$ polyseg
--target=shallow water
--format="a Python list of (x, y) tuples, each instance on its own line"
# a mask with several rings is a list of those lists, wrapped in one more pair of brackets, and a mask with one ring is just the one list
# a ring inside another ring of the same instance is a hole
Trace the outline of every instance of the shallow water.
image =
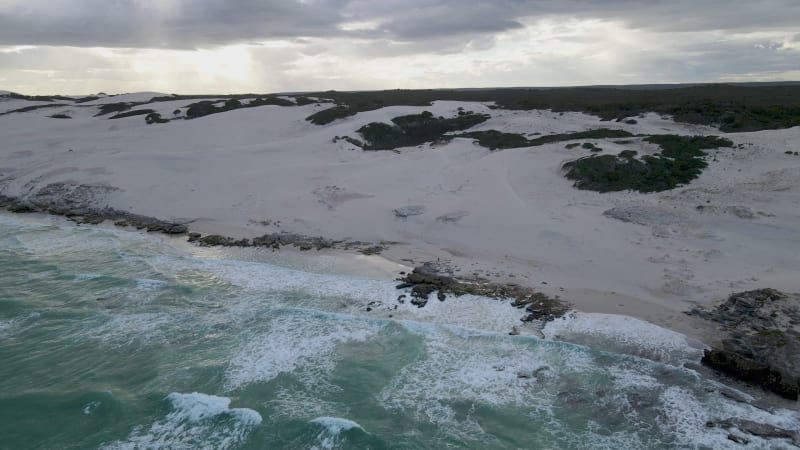
[[(307, 448), (530, 448), (535, 449), (742, 448), (727, 439), (728, 431), (705, 428), (706, 420), (738, 416), (798, 429), (800, 422), (794, 411), (764, 412), (719, 396), (716, 384), (681, 366), (681, 361), (696, 358), (697, 349), (672, 346), (661, 362), (629, 355), (661, 353), (629, 351), (638, 344), (628, 338), (618, 354), (610, 343), (604, 352), (566, 343), (506, 334), (517, 311), (494, 300), (475, 298), (450, 299), (419, 311), (406, 303), (395, 309), (397, 293), (392, 282), (309, 272), (269, 264), (203, 257), (171, 246), (165, 237), (93, 227), (78, 227), (55, 220), (0, 215), (0, 448), (216, 449)], [(789, 448), (787, 443), (753, 440), (751, 448)], [(365, 314), (370, 302), (393, 313)]]

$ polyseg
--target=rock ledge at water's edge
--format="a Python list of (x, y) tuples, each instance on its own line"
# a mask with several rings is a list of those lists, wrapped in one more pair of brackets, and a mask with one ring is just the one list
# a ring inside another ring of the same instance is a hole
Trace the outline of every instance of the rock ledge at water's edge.
[(720, 324), (721, 338), (711, 349), (706, 350), (702, 362), (710, 367), (747, 382), (761, 386), (785, 398), (797, 400), (800, 393), (800, 312), (800, 294), (786, 294), (770, 288), (733, 294), (713, 310), (696, 308), (687, 313)]

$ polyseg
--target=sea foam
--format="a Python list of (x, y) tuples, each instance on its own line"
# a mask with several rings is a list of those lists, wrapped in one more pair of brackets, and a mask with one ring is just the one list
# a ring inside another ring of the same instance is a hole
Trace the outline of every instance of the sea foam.
[(629, 316), (593, 313), (573, 312), (565, 316), (547, 323), (543, 330), (546, 339), (562, 341), (591, 346), (593, 348), (631, 355), (679, 366), (686, 362), (698, 362), (702, 356), (702, 348), (694, 344), (684, 335)]
[(148, 427), (135, 427), (129, 436), (124, 440), (107, 444), (102, 448), (109, 449), (131, 450), (144, 448), (151, 449), (217, 449), (224, 450), (238, 446), (245, 442), (248, 436), (262, 421), (260, 414), (254, 410), (243, 408), (229, 408), (231, 399), (194, 392), (189, 394), (172, 393), (166, 396), (173, 409), (166, 417), (155, 422)]

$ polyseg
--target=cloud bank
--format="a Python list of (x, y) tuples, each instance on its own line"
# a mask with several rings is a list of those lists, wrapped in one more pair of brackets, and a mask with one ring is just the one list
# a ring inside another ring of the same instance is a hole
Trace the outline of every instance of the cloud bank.
[(795, 0), (744, 1), (738, 0), (672, 1), (642, 0), (500, 0), (492, 2), (469, 0), (294, 0), (0, 0), (0, 87), (27, 91), (161, 89), (172, 91), (214, 92), (284, 90), (624, 83), (796, 79), (800, 60), (800, 3)]

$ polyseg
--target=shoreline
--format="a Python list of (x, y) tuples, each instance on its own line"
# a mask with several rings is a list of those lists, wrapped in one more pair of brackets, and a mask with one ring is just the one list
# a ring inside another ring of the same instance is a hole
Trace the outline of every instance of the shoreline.
[[(110, 226), (132, 232), (155, 232), (168, 237), (173, 245), (201, 257), (222, 258), (274, 264), (298, 270), (387, 280), (402, 283), (402, 277), (432, 261), (422, 259), (425, 252), (396, 248), (404, 244), (385, 245), (383, 251), (373, 254), (362, 254), (357, 247), (339, 247), (335, 245), (306, 248), (294, 240), (275, 248), (271, 245), (251, 245), (252, 237), (237, 235), (201, 234), (205, 227), (193, 228), (187, 227), (180, 233), (169, 232), (171, 225), (179, 224), (133, 213), (124, 213), (139, 218), (144, 223), (167, 224), (150, 228), (141, 225), (123, 224), (113, 219), (119, 214), (113, 209), (105, 220), (99, 211), (70, 212), (61, 209), (49, 210), (27, 204), (23, 211), (11, 211), (8, 199), (4, 202), (0, 201), (0, 209), (10, 214), (40, 214), (45, 217), (59, 217), (78, 225), (93, 225)], [(455, 278), (469, 284), (491, 285), (494, 290), (523, 288), (528, 293), (539, 293), (565, 307), (553, 319), (563, 316), (567, 311), (617, 315), (635, 318), (684, 335), (709, 347), (715, 345), (717, 330), (712, 324), (688, 315), (690, 308), (678, 310), (619, 293), (584, 288), (550, 287), (546, 284), (537, 284), (523, 277), (492, 276), (486, 277), (464, 276), (465, 268), (439, 256), (430, 255), (436, 264), (444, 268), (442, 276)], [(227, 244), (213, 243), (207, 244), (193, 237), (198, 235), (205, 237), (222, 237)], [(544, 322), (528, 332), (540, 335)], [(497, 300), (511, 304), (514, 300), (496, 295)], [(308, 264), (321, 257), (327, 261)], [(369, 249), (373, 244), (358, 242)], [(247, 238), (248, 244), (239, 244)], [(398, 297), (404, 292), (398, 288)], [(522, 324), (510, 324), (510, 328)]]
[[(308, 250), (293, 244), (284, 245), (277, 249), (267, 246), (203, 244), (186, 236), (200, 231), (188, 228), (184, 234), (170, 233), (159, 230), (154, 231), (168, 238), (171, 245), (202, 258), (227, 259), (269, 263), (293, 269), (321, 273), (373, 278), (402, 283), (402, 277), (413, 272), (416, 267), (422, 267), (426, 261), (417, 266), (410, 265), (408, 259), (397, 261), (382, 254), (365, 255), (356, 250), (331, 247)], [(616, 315), (635, 318), (672, 331), (680, 333), (709, 347), (714, 344), (715, 329), (709, 323), (687, 315), (685, 311), (675, 311), (622, 294), (579, 288), (565, 288), (551, 299), (565, 308), (550, 320), (563, 316), (568, 311)], [(62, 218), (77, 225), (95, 225), (111, 227), (127, 231), (153, 233), (145, 228), (122, 226), (110, 219), (99, 221), (82, 221), (80, 215), (66, 215), (45, 211), (27, 210), (23, 212), (10, 211), (0, 204), (3, 211), (9, 214), (28, 214)], [(457, 268), (450, 263), (439, 261), (446, 271), (441, 274), (448, 278), (454, 276), (466, 283), (490, 284), (493, 289), (522, 288), (527, 293), (542, 293), (533, 283), (527, 283), (522, 279), (505, 283), (495, 280), (464, 278), (455, 275)], [(496, 298), (512, 307), (513, 299), (497, 295)], [(543, 323), (528, 332), (540, 335)], [(238, 242), (241, 238), (227, 236), (232, 242)], [(516, 329), (520, 324), (509, 324), (509, 330)], [(398, 289), (398, 296), (403, 295), (405, 290)], [(94, 218), (98, 218), (97, 214), (89, 214)], [(161, 222), (154, 218), (146, 218), (157, 222)]]
[[(708, 321), (686, 312), (677, 313), (634, 298), (584, 289), (564, 290), (579, 300), (568, 303), (557, 301), (564, 309), (548, 320), (523, 321), (516, 325), (509, 323), (510, 335), (518, 334), (586, 346), (602, 350), (604, 348), (584, 340), (593, 336), (579, 331), (575, 335), (543, 334), (549, 322), (561, 319), (575, 318), (575, 314), (584, 318), (610, 319), (621, 324), (631, 320), (640, 321), (669, 333), (676, 333), (686, 338), (686, 344), (700, 351), (713, 349), (719, 337), (719, 328)], [(199, 258), (220, 259), (264, 263), (306, 272), (350, 276), (387, 281), (402, 282), (396, 275), (404, 273), (412, 274), (416, 268), (396, 263), (380, 255), (364, 255), (351, 250), (328, 248), (317, 250), (302, 250), (291, 245), (277, 250), (268, 248), (210, 245), (200, 245), (185, 238), (189, 235), (155, 231), (157, 235), (165, 237), (171, 246)], [(700, 364), (699, 362), (681, 364), (709, 379), (722, 383), (733, 390), (721, 389), (720, 394), (728, 398), (766, 410), (780, 408), (798, 410), (797, 402), (780, 398), (754, 384), (742, 381)], [(130, 226), (121, 227), (110, 220), (97, 223), (80, 222), (74, 218), (40, 211), (16, 213), (0, 208), (0, 214), (30, 215), (37, 220), (59, 219), (70, 222), (76, 226), (87, 225), (141, 233), (143, 229), (138, 230)], [(496, 295), (494, 299), (507, 308), (515, 307), (513, 299)], [(521, 286), (515, 283), (507, 285), (492, 283), (493, 289), (510, 288), (517, 291)], [(611, 334), (599, 333), (605, 339), (617, 339)], [(636, 356), (657, 361), (650, 356), (627, 353)], [(398, 285), (398, 298), (406, 296)], [(654, 351), (658, 344), (654, 340), (649, 351)], [(526, 293), (535, 292), (529, 288), (521, 287)], [(455, 302), (456, 298), (444, 300), (440, 298), (442, 302)], [(434, 294), (429, 300), (439, 304)], [(368, 307), (361, 315), (370, 316)], [(645, 342), (648, 337), (636, 335)], [(559, 322), (555, 330), (564, 328)], [(603, 302), (594, 301), (599, 297)], [(425, 308), (424, 302), (419, 308)]]

